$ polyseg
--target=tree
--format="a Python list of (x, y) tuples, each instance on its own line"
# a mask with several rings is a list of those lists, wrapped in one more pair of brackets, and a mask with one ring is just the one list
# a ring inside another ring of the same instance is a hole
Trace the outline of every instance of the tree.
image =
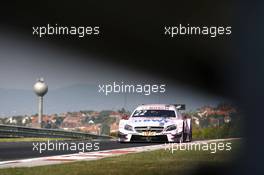
[(110, 127), (106, 124), (102, 124), (101, 127), (101, 134), (104, 135), (109, 135), (110, 133)]

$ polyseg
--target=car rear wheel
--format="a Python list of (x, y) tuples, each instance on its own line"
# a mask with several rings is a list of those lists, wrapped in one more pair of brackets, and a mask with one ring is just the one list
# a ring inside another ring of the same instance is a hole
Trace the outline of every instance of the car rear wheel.
[(185, 132), (184, 133), (184, 142), (191, 142), (192, 140), (192, 122), (190, 122), (190, 126), (188, 128), (187, 119), (186, 121), (186, 125), (189, 130)]
[(190, 122), (190, 130), (188, 136), (188, 141), (191, 142), (192, 140), (192, 122)]

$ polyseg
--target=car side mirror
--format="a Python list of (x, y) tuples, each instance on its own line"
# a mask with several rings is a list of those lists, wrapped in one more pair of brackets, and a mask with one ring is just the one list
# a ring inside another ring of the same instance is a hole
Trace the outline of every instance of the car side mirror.
[(124, 120), (128, 120), (129, 118), (129, 116), (127, 114), (123, 114), (125, 115), (122, 115), (121, 119)]

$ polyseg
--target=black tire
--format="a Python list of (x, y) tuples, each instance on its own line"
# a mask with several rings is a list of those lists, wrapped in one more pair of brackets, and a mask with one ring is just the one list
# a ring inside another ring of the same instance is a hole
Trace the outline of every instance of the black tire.
[(186, 120), (184, 121), (183, 122), (183, 132), (182, 136), (183, 138), (183, 142), (186, 142), (188, 135), (188, 134), (184, 132), (185, 130), (185, 124)]
[(183, 138), (183, 142), (186, 142), (189, 135), (186, 133), (184, 133)]
[(193, 141), (192, 140), (192, 121), (191, 119), (190, 125), (190, 129), (189, 138), (189, 142)]
[(187, 141), (190, 142), (192, 141), (192, 120), (190, 123), (190, 130), (188, 134), (187, 135), (188, 138)]
[(183, 127), (182, 132), (179, 137), (176, 138), (176, 142), (178, 143), (182, 143), (185, 142), (186, 138), (186, 134), (184, 133), (184, 129), (185, 125), (184, 124), (184, 120), (183, 122)]
[(176, 138), (175, 141), (177, 143), (183, 143), (184, 142), (183, 138), (184, 140), (183, 136), (184, 137), (182, 133), (181, 135)]
[(124, 144), (129, 143), (131, 142), (119, 141), (120, 144)]

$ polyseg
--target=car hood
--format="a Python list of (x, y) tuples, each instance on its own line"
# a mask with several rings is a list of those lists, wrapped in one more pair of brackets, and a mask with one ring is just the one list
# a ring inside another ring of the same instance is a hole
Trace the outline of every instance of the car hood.
[(129, 119), (129, 123), (134, 126), (165, 126), (170, 125), (176, 122), (178, 120), (175, 118), (167, 118), (151, 117), (134, 117)]

